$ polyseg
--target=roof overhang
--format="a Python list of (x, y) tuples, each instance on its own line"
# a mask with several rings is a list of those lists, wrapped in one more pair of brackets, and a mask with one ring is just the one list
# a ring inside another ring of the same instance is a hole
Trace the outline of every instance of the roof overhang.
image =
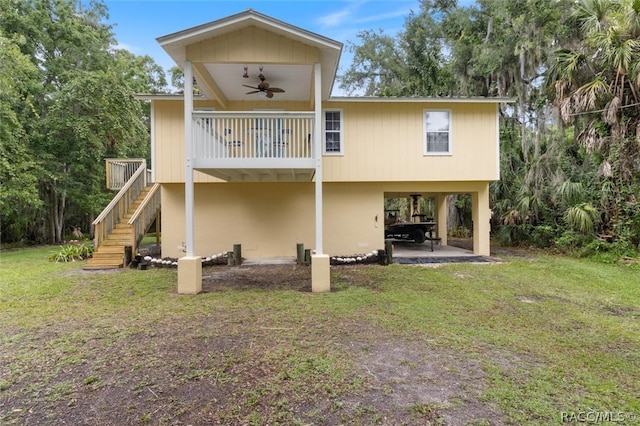
[[(518, 99), (509, 97), (376, 97), (374, 96), (360, 97), (330, 97), (327, 101), (333, 102), (356, 103), (515, 103)], [(182, 101), (185, 97), (181, 94), (135, 94), (134, 98), (140, 100), (171, 100)], [(194, 96), (194, 100), (205, 100), (204, 96)]]
[[(333, 40), (278, 20), (249, 9), (249, 10), (215, 21), (157, 38), (158, 42), (180, 68), (184, 68), (184, 64), (187, 59), (188, 46), (203, 42), (251, 27), (256, 27), (292, 41), (300, 43), (318, 50), (322, 76), (322, 99), (329, 98), (335, 80), (343, 44)], [(277, 86), (282, 84), (272, 79), (281, 77), (282, 82), (287, 77), (292, 82), (287, 91), (291, 90), (291, 94), (286, 93), (278, 97), (282, 100), (299, 100), (303, 92), (305, 100), (309, 99), (312, 89), (312, 79), (313, 63), (301, 64), (272, 63), (267, 66), (268, 77), (272, 86)], [(207, 73), (216, 86), (223, 92), (218, 94), (229, 99), (246, 100), (246, 89), (241, 84), (257, 84), (256, 80), (247, 81), (242, 79), (242, 67), (247, 64), (239, 63), (212, 63), (204, 64), (196, 72)], [(216, 96), (204, 89), (204, 94), (211, 98)], [(291, 76), (297, 76), (298, 80), (292, 81)], [(294, 83), (300, 87), (293, 87)], [(292, 66), (299, 67), (294, 70)]]
[(516, 102), (516, 98), (504, 97), (401, 97), (356, 96), (352, 97), (332, 97), (327, 100), (333, 102), (358, 103), (356, 102), (367, 103), (512, 103)]

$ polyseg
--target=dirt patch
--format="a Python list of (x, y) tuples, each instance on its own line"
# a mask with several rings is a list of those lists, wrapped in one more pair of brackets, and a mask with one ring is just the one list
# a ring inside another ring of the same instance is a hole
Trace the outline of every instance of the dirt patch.
[(311, 291), (311, 273), (309, 267), (293, 265), (256, 265), (227, 268), (212, 267), (203, 269), (203, 292), (211, 292), (229, 290), (265, 290), (269, 289), (301, 291), (306, 292)]
[[(356, 318), (328, 317), (326, 322), (290, 320), (284, 314), (276, 324), (267, 320), (263, 307), (225, 307), (209, 306), (194, 316), (168, 315), (158, 322), (142, 323), (127, 328), (62, 321), (34, 332), (8, 331), (16, 337), (1, 350), (0, 387), (0, 423), (54, 425), (190, 424), (195, 425), (297, 424), (330, 425), (338, 424), (423, 425), (498, 425), (502, 416), (497, 408), (481, 399), (487, 375), (475, 359), (439, 347), (424, 336), (401, 338)], [(310, 268), (294, 266), (208, 267), (203, 272), (204, 292), (247, 291), (274, 289), (310, 292)], [(344, 267), (339, 272), (342, 285), (377, 286), (356, 267)]]

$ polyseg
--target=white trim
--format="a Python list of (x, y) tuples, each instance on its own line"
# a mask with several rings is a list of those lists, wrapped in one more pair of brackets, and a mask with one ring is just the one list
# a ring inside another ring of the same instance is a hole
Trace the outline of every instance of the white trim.
[(220, 33), (228, 33), (243, 27), (254, 26), (262, 28), (266, 28), (272, 31), (277, 31), (290, 37), (295, 37), (300, 40), (304, 40), (306, 43), (315, 45), (319, 48), (330, 48), (341, 50), (344, 44), (342, 43), (285, 22), (263, 14), (251, 9), (214, 21), (156, 38), (156, 41), (162, 46), (169, 44), (183, 44), (186, 42), (190, 44), (206, 39), (211, 38)]
[[(345, 103), (457, 103), (480, 104), (491, 103), (495, 104), (506, 103), (513, 103), (517, 100), (514, 98), (503, 98), (461, 97), (457, 98), (425, 97), (380, 97), (376, 96), (368, 97), (330, 97), (326, 101)], [(172, 100), (179, 101), (184, 99), (184, 94), (150, 94), (141, 93), (133, 95), (136, 100)], [(194, 95), (194, 99), (206, 99), (203, 95)]]
[[(423, 156), (449, 156), (453, 154), (453, 115), (451, 109), (423, 109), (422, 115), (423, 121)], [(435, 152), (431, 152), (427, 150), (427, 139), (426, 114), (430, 112), (445, 112), (449, 115), (448, 145), (448, 151)]]
[[(322, 110), (322, 156), (344, 156), (344, 114), (343, 109), (339, 108), (326, 108)], [(340, 150), (336, 152), (337, 151), (327, 151), (326, 146), (326, 112), (339, 112), (340, 116), (340, 127), (339, 131), (340, 139)]]
[(194, 170), (193, 165), (194, 161), (193, 154), (192, 121), (193, 107), (193, 78), (192, 65), (190, 61), (185, 61), (184, 66), (184, 136), (185, 158), (185, 227), (185, 235), (186, 257), (194, 257), (195, 248), (194, 239), (195, 235), (194, 220)]
[[(142, 93), (138, 93), (133, 95), (134, 99), (139, 100), (173, 100), (180, 101), (184, 100), (184, 96), (182, 93), (176, 94), (160, 94)], [(198, 99), (202, 100), (207, 99), (202, 95), (193, 95), (193, 99)]]
[(320, 145), (322, 140), (322, 129), (319, 123), (323, 116), (321, 99), (322, 89), (322, 80), (321, 63), (314, 63), (314, 89), (315, 111), (314, 141), (314, 149), (316, 166), (315, 167), (315, 240), (316, 250), (315, 254), (319, 255), (323, 253), (323, 185), (322, 181), (323, 177), (322, 170), (322, 149)]
[(351, 102), (380, 103), (512, 103), (516, 102), (516, 98), (495, 98), (473, 97), (455, 97), (450, 98), (436, 97), (390, 97), (368, 96), (364, 96), (360, 97), (330, 97), (327, 101), (336, 102), (343, 102), (347, 103)]

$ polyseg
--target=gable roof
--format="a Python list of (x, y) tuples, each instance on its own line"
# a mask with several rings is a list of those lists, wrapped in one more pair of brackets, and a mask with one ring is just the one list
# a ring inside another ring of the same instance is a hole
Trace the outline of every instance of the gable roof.
[(252, 9), (217, 20), (157, 38), (156, 40), (176, 63), (182, 69), (186, 58), (187, 46), (196, 43), (249, 27), (254, 26), (318, 49), (320, 53), (321, 63), (323, 95), (325, 99), (330, 95), (336, 75), (343, 44), (339, 42), (284, 22), (260, 13)]

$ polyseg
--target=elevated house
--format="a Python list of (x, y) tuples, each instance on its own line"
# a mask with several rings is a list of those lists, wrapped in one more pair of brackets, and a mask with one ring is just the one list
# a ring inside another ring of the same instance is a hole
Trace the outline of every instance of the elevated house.
[[(298, 242), (312, 249), (312, 291), (329, 291), (329, 256), (365, 253), (384, 247), (384, 199), (420, 195), (436, 199), (436, 231), (443, 245), (447, 245), (447, 194), (471, 193), (473, 224), (473, 249), (476, 254), (488, 256), (490, 232), (489, 183), (499, 178), (498, 107), (506, 99), (484, 98), (400, 98), (331, 96), (343, 44), (248, 9), (241, 13), (159, 38), (158, 42), (184, 71), (184, 95), (144, 95), (139, 98), (151, 100), (152, 116), (152, 175), (141, 172), (138, 178), (156, 199), (140, 229), (160, 210), (162, 225), (162, 256), (178, 257), (178, 292), (195, 294), (201, 290), (201, 257), (229, 250), (235, 244), (241, 244), (244, 258), (295, 256)], [(144, 194), (130, 197), (129, 205), (151, 196)], [(111, 225), (99, 233), (108, 238), (117, 226)], [(140, 230), (129, 238), (134, 249), (140, 236)], [(135, 206), (128, 209), (141, 216), (144, 209)]]

